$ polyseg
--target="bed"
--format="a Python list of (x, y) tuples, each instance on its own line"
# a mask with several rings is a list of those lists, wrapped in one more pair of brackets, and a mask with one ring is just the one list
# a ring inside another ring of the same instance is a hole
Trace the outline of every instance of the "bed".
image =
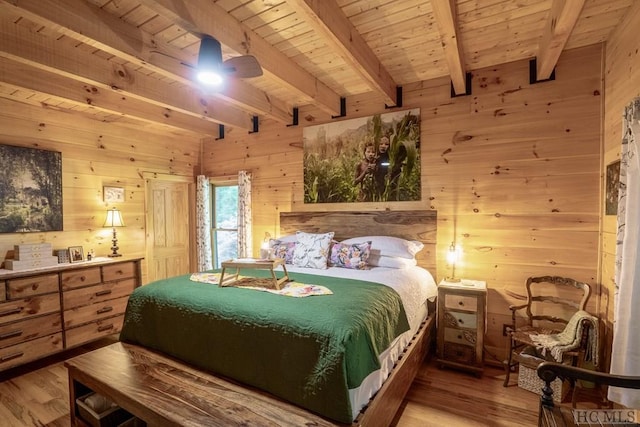
[[(436, 294), (434, 249), (436, 213), (432, 211), (388, 211), (384, 212), (328, 212), (282, 213), (280, 219), (280, 236), (296, 236), (300, 246), (303, 238), (331, 235), (332, 245), (339, 241), (344, 246), (361, 245), (359, 239), (367, 236), (380, 241), (370, 245), (370, 258), (375, 266), (364, 270), (333, 264), (327, 269), (286, 264), (293, 283), (331, 293), (305, 298), (291, 298), (242, 286), (220, 287), (207, 282), (214, 275), (184, 276), (155, 282), (138, 289), (130, 299), (121, 336), (122, 341), (163, 353), (203, 370), (227, 377), (269, 393), (339, 424), (366, 424), (367, 417), (387, 424), (397, 409), (417, 370), (433, 333), (433, 303)], [(418, 242), (422, 250), (407, 257), (407, 262), (380, 253), (380, 248), (394, 248), (395, 242)], [(268, 271), (244, 271), (249, 286), (267, 275)]]

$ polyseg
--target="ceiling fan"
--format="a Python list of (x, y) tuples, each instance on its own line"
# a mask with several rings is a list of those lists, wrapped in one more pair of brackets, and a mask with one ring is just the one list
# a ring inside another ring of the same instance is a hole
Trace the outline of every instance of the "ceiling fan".
[(218, 40), (205, 34), (202, 38), (199, 50), (197, 68), (197, 77), (200, 82), (209, 86), (219, 86), (224, 80), (225, 76), (231, 76), (241, 78), (249, 78), (261, 76), (263, 73), (262, 69), (256, 58), (251, 55), (245, 55), (229, 58), (223, 62), (222, 55), (221, 45)]

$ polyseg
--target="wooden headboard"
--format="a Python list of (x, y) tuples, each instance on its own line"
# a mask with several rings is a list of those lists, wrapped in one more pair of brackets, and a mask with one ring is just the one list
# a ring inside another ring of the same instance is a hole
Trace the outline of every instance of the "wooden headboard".
[(437, 278), (436, 264), (437, 211), (431, 210), (414, 210), (410, 211), (344, 211), (322, 212), (280, 212), (280, 235), (294, 234), (297, 230), (312, 233), (335, 232), (335, 240), (341, 241), (353, 237), (373, 235), (381, 235), (399, 237), (404, 239), (421, 241), (426, 247), (415, 256), (419, 265), (431, 272), (433, 276)]

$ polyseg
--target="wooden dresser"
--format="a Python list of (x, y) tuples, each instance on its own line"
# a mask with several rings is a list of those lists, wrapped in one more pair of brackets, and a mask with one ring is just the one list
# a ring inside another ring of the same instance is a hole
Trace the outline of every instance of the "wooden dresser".
[(463, 280), (459, 282), (441, 282), (438, 286), (438, 313), (437, 334), (438, 364), (472, 371), (480, 376), (483, 371), (483, 354), (484, 336), (486, 324), (486, 282), (480, 281)]
[(26, 363), (49, 355), (120, 331), (129, 294), (141, 284), (141, 258), (127, 259), (115, 259), (106, 258), (97, 260), (28, 271), (0, 270), (0, 371)]

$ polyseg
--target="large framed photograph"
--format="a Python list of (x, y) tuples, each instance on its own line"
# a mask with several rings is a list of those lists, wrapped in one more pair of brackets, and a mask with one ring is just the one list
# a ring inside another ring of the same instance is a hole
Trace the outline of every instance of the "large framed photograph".
[(69, 260), (71, 263), (84, 261), (84, 258), (83, 247), (81, 246), (72, 246), (68, 248), (69, 256)]
[(62, 188), (62, 153), (37, 149), (4, 145), (0, 145), (0, 202), (0, 233), (63, 231)]
[(306, 127), (303, 132), (304, 203), (380, 202), (395, 201), (421, 201), (420, 117), (420, 109), (412, 109)]

